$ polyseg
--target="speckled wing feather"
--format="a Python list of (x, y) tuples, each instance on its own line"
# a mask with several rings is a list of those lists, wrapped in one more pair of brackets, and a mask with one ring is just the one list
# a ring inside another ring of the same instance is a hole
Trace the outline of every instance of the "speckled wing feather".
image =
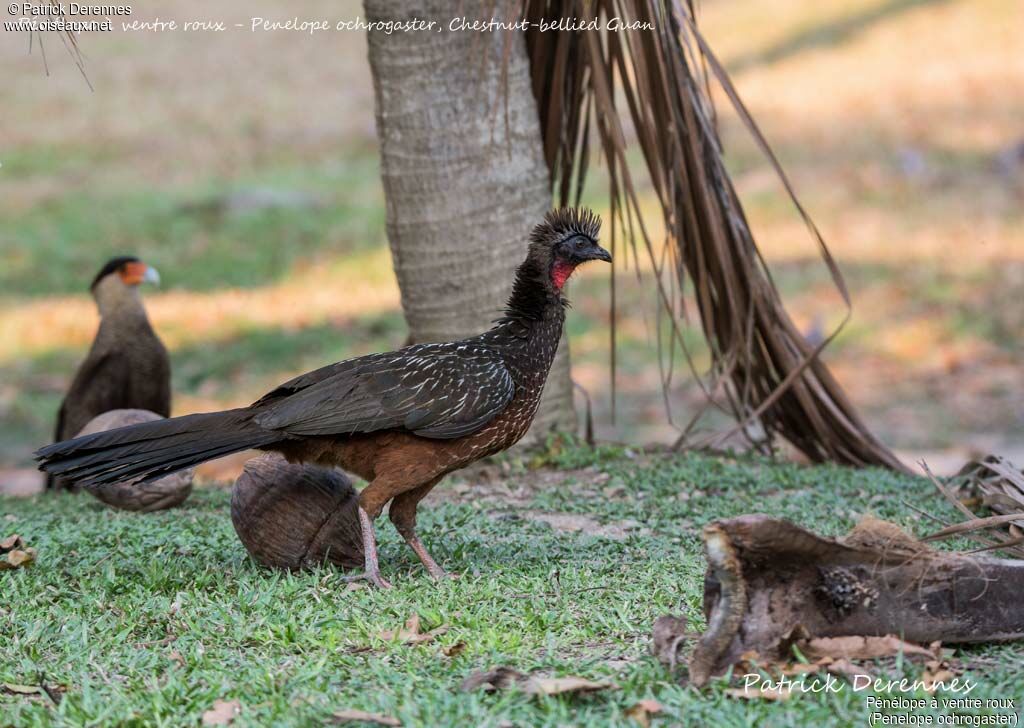
[(403, 429), (428, 438), (451, 439), (474, 433), (502, 411), (513, 397), (515, 385), (500, 355), (489, 347), (465, 342), (413, 345), (397, 352), (366, 356), (339, 363), (296, 378), (268, 394), (253, 406), (261, 410), (254, 420), (261, 427), (297, 436), (341, 435), (372, 432), (387, 429)]

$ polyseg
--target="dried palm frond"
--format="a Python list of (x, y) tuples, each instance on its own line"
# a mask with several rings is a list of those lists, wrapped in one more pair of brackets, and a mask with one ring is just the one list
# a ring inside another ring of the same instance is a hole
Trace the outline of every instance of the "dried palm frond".
[[(709, 86), (714, 77), (774, 169), (811, 234), (846, 306), (849, 319), (850, 299), (841, 274), (816, 227), (797, 200), (788, 179), (696, 25), (692, 3), (673, 0), (527, 0), (524, 12), (531, 24), (565, 18), (593, 21), (605, 29), (610, 18), (649, 24), (652, 29), (611, 32), (542, 32), (535, 26), (526, 36), (547, 161), (556, 193), (563, 205), (578, 202), (594, 149), (606, 159), (609, 177), (611, 246), (625, 237), (635, 258), (638, 245), (653, 267), (659, 298), (671, 324), (671, 351), (677, 343), (705, 390), (709, 404), (719, 404), (737, 420), (736, 430), (748, 436), (748, 424), (759, 423), (769, 443), (774, 435), (783, 436), (813, 461), (832, 461), (854, 465), (882, 465), (899, 471), (906, 468), (869, 430), (818, 354), (840, 329), (814, 347), (807, 342), (788, 315), (748, 225), (741, 202), (725, 168)], [(712, 359), (711, 371), (698, 373), (682, 335), (685, 316), (682, 293), (689, 284)], [(656, 198), (668, 239), (667, 258), (656, 248), (640, 205), (640, 179), (628, 155), (634, 145), (640, 149), (645, 180)], [(688, 436), (701, 412), (684, 428), (679, 444), (698, 445)], [(664, 369), (664, 384), (671, 380), (671, 360)], [(636, 139), (627, 136), (627, 118)], [(613, 349), (615, 291), (613, 282)]]
[(964, 517), (964, 521), (949, 525), (923, 539), (927, 541), (963, 536), (984, 544), (976, 551), (1002, 550), (1015, 556), (1024, 558), (1024, 473), (1007, 460), (999, 456), (990, 455), (980, 460), (967, 463), (955, 479), (959, 481), (960, 491), (981, 497), (972, 499), (989, 508), (998, 515), (979, 517), (973, 512), (949, 485), (944, 484), (932, 474), (926, 463), (922, 462), (921, 467), (937, 489)]
[(1018, 528), (1024, 528), (1024, 471), (1006, 458), (998, 455), (990, 454), (978, 460), (968, 462), (959, 472), (957, 476), (962, 488), (972, 491), (980, 498), (982, 506), (986, 506), (996, 513), (1003, 515), (1017, 514), (1020, 518), (1020, 522), (1015, 524)]
[[(59, 38), (72, 59), (90, 90), (94, 90), (85, 70), (84, 61), (75, 32), (68, 30), (62, 30), (51, 33)], [(44, 31), (29, 31), (29, 53), (33, 52), (34, 46), (38, 44), (46, 75), (49, 76), (49, 65), (47, 60), (44, 42)], [(60, 9), (59, 0), (48, 0), (49, 5)]]

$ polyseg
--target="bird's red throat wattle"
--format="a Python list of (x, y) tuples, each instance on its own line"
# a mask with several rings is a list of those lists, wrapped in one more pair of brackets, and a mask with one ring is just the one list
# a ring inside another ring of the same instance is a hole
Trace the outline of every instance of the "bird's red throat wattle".
[(575, 270), (576, 266), (572, 263), (562, 260), (556, 260), (552, 267), (551, 274), (551, 280), (556, 290), (561, 291), (565, 283)]

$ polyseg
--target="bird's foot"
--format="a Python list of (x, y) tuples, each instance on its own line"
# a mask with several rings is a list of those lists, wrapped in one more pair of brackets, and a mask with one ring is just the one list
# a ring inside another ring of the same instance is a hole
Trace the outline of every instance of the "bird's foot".
[(374, 572), (365, 572), (343, 576), (342, 580), (349, 583), (361, 581), (366, 581), (380, 589), (388, 589), (392, 588), (392, 584), (383, 578), (378, 570)]
[(363, 542), (365, 568), (363, 573), (344, 577), (345, 581), (367, 581), (376, 587), (382, 589), (391, 589), (391, 584), (382, 577), (379, 570), (377, 548), (373, 522), (364, 508), (360, 506), (358, 510)]
[(457, 575), (450, 574), (443, 569), (433, 558), (413, 530), (407, 535), (403, 535), (408, 544), (416, 554), (431, 577), (436, 581), (441, 581), (448, 578), (457, 578)]

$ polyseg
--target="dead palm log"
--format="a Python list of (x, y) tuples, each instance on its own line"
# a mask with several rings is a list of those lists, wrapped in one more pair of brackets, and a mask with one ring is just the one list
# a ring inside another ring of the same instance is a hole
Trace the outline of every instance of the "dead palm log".
[[(783, 520), (756, 514), (710, 523), (704, 529), (705, 552), (708, 562), (704, 593), (704, 609), (708, 625), (689, 658), (690, 679), (699, 686), (753, 652), (770, 661), (784, 658), (795, 639), (898, 635), (911, 642), (967, 643), (1024, 639), (1024, 606), (1018, 596), (1024, 579), (1024, 561), (934, 550), (890, 523), (868, 517), (843, 538), (829, 540)], [(663, 661), (675, 662), (684, 639), (681, 619), (665, 616), (655, 624), (656, 650)]]
[[(524, 11), (533, 28), (526, 34), (547, 162), (558, 197), (564, 205), (580, 197), (594, 150), (605, 158), (609, 174), (612, 247), (623, 238), (651, 260), (663, 307), (671, 319), (673, 344), (679, 344), (697, 378), (703, 378), (709, 404), (724, 396), (723, 408), (733, 415), (744, 435), (755, 421), (765, 430), (764, 446), (777, 434), (786, 438), (811, 460), (906, 469), (870, 431), (818, 355), (839, 329), (815, 347), (807, 342), (786, 313), (724, 165), (709, 88), (712, 76), (720, 85), (775, 170), (816, 243), (849, 313), (850, 299), (842, 277), (818, 230), (797, 200), (785, 174), (696, 26), (692, 3), (675, 0), (529, 0)], [(698, 373), (681, 334), (686, 315), (682, 293), (689, 284), (712, 359), (711, 371)], [(640, 180), (629, 157), (633, 146), (639, 148), (647, 183), (657, 200), (668, 242), (666, 259), (655, 245), (639, 201)], [(561, 18), (594, 21), (598, 30), (575, 32), (540, 32), (538, 23)], [(649, 29), (607, 31), (610, 19), (645, 24)], [(679, 444), (696, 444), (688, 436), (700, 412), (683, 431)]]

